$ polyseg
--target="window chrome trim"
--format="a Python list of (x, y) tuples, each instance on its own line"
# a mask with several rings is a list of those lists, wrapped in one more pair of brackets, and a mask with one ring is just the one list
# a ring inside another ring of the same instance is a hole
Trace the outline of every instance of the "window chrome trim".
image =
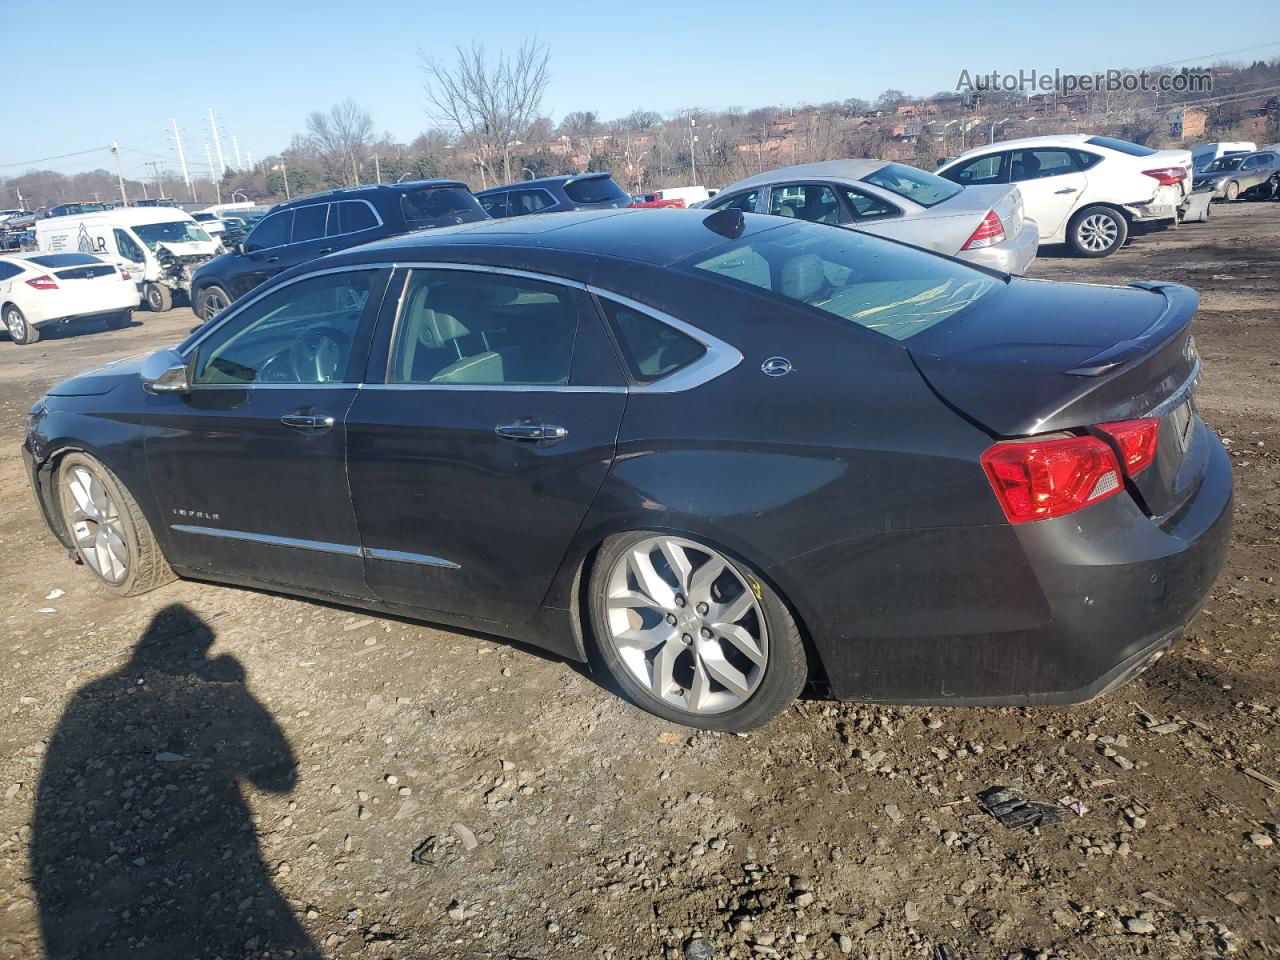
[(181, 533), (306, 550), (356, 558), (373, 559), (452, 569), (461, 569), (458, 563), (431, 555), (384, 549), (366, 548), (354, 545), (327, 542), (184, 524), (172, 524), (171, 529)]
[(730, 371), (743, 361), (743, 354), (730, 344), (694, 326), (657, 309), (605, 289), (587, 285), (586, 290), (595, 296), (612, 301), (649, 316), (685, 334), (701, 344), (705, 351), (703, 356), (689, 365), (650, 383), (630, 386), (630, 393), (669, 393), (682, 392), (702, 385)]

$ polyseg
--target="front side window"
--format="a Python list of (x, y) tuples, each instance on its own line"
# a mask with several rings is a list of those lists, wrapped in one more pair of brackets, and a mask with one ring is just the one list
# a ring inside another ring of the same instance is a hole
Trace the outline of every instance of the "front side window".
[(717, 210), (734, 209), (744, 212), (755, 212), (758, 199), (758, 191), (753, 190), (748, 192), (735, 194), (722, 200), (718, 199), (715, 203), (707, 205), (711, 208)]
[(161, 243), (211, 242), (209, 235), (193, 220), (180, 220), (148, 224), (133, 225), (133, 232), (154, 252)]
[(568, 384), (577, 330), (577, 312), (570, 290), (551, 283), (500, 274), (428, 269), (412, 271), (401, 299), (401, 309), (392, 346), (387, 382), (405, 384), (501, 385), (508, 384), (557, 385)]
[(563, 187), (565, 194), (575, 203), (596, 203), (613, 202), (625, 205), (629, 202), (629, 197), (614, 181), (611, 176), (602, 176), (566, 182)]
[(293, 211), (287, 210), (267, 216), (256, 225), (244, 242), (243, 247), (246, 253), (250, 253), (284, 245), (290, 242)]
[(994, 184), (1007, 182), (1004, 177), (1004, 153), (994, 153), (972, 159), (956, 166), (942, 174), (944, 178), (963, 185)]
[(943, 178), (903, 164), (891, 163), (860, 179), (925, 207), (932, 207), (956, 195), (961, 190), (959, 186)]
[(1062, 149), (1015, 150), (1011, 152), (1011, 181), (1021, 182), (1077, 172), (1078, 168), (1074, 151)]
[(703, 344), (650, 315), (601, 297), (600, 302), (625, 354), (633, 382), (640, 383), (654, 382), (696, 361), (706, 352)]
[(801, 219), (813, 222), (836, 224), (840, 223), (840, 206), (836, 194), (829, 186), (814, 184), (790, 184), (770, 187), (769, 214)]
[(415, 230), (463, 223), (484, 219), (482, 208), (470, 191), (460, 187), (436, 187), (410, 190), (400, 196), (401, 213), (409, 230)]
[(952, 260), (852, 231), (819, 231), (805, 224), (793, 224), (723, 245), (709, 256), (699, 253), (680, 266), (729, 279), (791, 302), (808, 306), (901, 341), (954, 315), (980, 300), (1000, 283), (996, 278)]
[(296, 208), (294, 212), (291, 239), (293, 243), (322, 239), (325, 235), (326, 222), (329, 204), (315, 204)]
[(316, 384), (346, 382), (352, 346), (378, 271), (374, 270), (354, 270), (318, 275), (281, 287), (236, 313), (198, 345), (193, 385)]

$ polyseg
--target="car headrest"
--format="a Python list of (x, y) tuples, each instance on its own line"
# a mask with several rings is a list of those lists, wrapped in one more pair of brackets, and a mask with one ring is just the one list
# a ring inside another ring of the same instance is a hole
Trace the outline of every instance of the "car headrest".
[(816, 295), (827, 282), (822, 259), (815, 254), (810, 253), (801, 255), (786, 262), (782, 268), (780, 284), (780, 292), (785, 296), (792, 299), (807, 301)]
[(470, 331), (451, 314), (425, 307), (419, 314), (418, 335), (420, 344), (429, 349), (438, 349), (469, 335)]

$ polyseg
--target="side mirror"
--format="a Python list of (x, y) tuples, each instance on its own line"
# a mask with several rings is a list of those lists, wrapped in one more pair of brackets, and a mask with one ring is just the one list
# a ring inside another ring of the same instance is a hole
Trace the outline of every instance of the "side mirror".
[(190, 392), (191, 387), (187, 363), (181, 355), (169, 348), (152, 353), (143, 363), (139, 372), (145, 391), (154, 394)]
[(231, 249), (236, 255), (244, 256), (245, 252), (242, 241), (236, 240), (231, 244)]

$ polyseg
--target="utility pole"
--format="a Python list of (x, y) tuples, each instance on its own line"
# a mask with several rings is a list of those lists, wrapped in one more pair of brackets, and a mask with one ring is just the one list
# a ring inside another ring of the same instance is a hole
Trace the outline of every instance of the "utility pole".
[(15, 191), (17, 195), (19, 208), (25, 210), (25, 202), (22, 196), (21, 192), (19, 188), (15, 187)]
[(251, 152), (246, 147), (246, 162), (251, 171), (254, 167), (254, 163)]
[(176, 119), (171, 119), (172, 130), (182, 174), (187, 187), (191, 192), (193, 202), (197, 201), (194, 184), (188, 172), (183, 145)]
[(127, 207), (128, 201), (120, 162), (119, 151), (119, 144), (114, 139), (109, 147), (115, 158), (117, 169), (119, 189), (122, 201)]
[(237, 136), (233, 135), (231, 137), (233, 147), (233, 151), (235, 158), (235, 162), (237, 171), (242, 170), (243, 168), (241, 160), (241, 155)]
[(213, 109), (210, 105), (208, 112), (211, 130), (211, 134), (216, 152), (218, 163), (218, 176), (219, 178), (226, 172), (227, 166), (224, 158), (222, 146)]
[(286, 162), (282, 158), (279, 165), (282, 173), (284, 189), (286, 194), (286, 200), (291, 199)]
[(380, 165), (378, 154), (375, 153), (373, 158), (375, 166), (375, 176), (377, 184), (381, 184)]
[(220, 178), (215, 175), (214, 163), (212, 157), (209, 144), (206, 142), (204, 145), (204, 150), (210, 173), (210, 178), (215, 186), (216, 196), (216, 202), (220, 205)]
[(697, 185), (696, 162), (696, 145), (698, 138), (693, 131), (696, 129), (696, 118), (691, 115), (689, 133), (691, 176), (691, 185)]

